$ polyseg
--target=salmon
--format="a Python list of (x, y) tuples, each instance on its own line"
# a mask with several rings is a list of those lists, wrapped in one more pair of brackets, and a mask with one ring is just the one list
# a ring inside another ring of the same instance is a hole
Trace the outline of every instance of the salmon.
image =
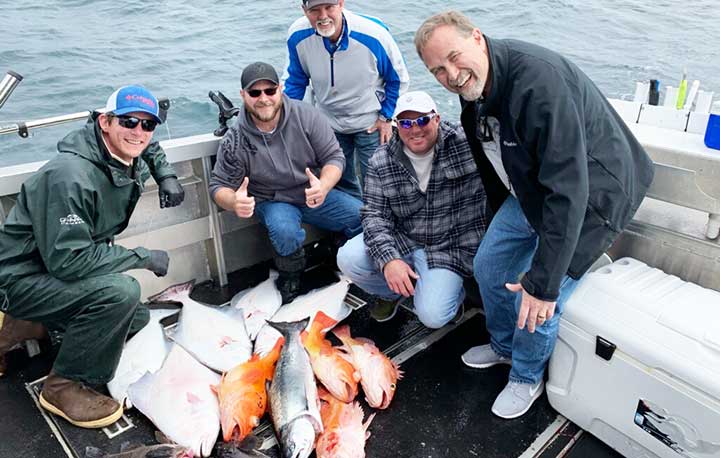
[(249, 361), (242, 363), (223, 375), (219, 385), (211, 387), (218, 396), (223, 439), (227, 442), (233, 440), (240, 442), (244, 440), (259, 423), (267, 408), (267, 395), (266, 382), (272, 379), (276, 363), (278, 359), (283, 342), (282, 338), (277, 340), (276, 344), (272, 351), (262, 358), (256, 354)]
[(308, 458), (312, 452), (318, 435), (323, 431), (319, 410), (319, 401), (317, 389), (308, 355), (301, 342), (300, 333), (307, 328), (309, 318), (294, 322), (268, 322), (268, 324), (281, 333), (285, 340), (275, 371), (271, 385), (268, 391), (271, 417), (278, 439), (283, 458)]
[(343, 349), (352, 360), (354, 367), (359, 371), (361, 378), (361, 384), (368, 403), (372, 408), (387, 409), (395, 393), (397, 380), (402, 378), (402, 371), (399, 370), (399, 366), (391, 360), (377, 348), (373, 341), (363, 338), (352, 338), (348, 325), (343, 325), (332, 331), (343, 343)]
[(370, 434), (367, 430), (375, 414), (370, 415), (365, 423), (363, 423), (364, 412), (358, 402), (350, 403), (342, 403), (327, 391), (321, 388), (319, 394), (322, 403), (320, 412), (324, 431), (319, 437), (316, 444), (316, 452), (317, 458), (365, 458), (365, 443)]
[(360, 374), (346, 358), (344, 353), (338, 348), (335, 347), (324, 337), (327, 331), (335, 326), (337, 322), (322, 311), (318, 311), (309, 331), (303, 333), (303, 343), (308, 353), (313, 371), (319, 382), (334, 396), (339, 400), (346, 403), (352, 402), (357, 395), (360, 378)]

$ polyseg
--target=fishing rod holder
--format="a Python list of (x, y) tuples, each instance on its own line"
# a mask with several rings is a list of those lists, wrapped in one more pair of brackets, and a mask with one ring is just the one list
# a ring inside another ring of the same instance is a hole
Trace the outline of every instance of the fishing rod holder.
[(22, 81), (23, 77), (19, 74), (15, 72), (11, 71), (7, 71), (5, 76), (0, 83), (0, 108), (1, 108), (21, 81)]
[(219, 111), (218, 117), (219, 127), (213, 132), (214, 136), (221, 137), (225, 134), (228, 129), (227, 122), (233, 117), (238, 115), (240, 110), (239, 108), (235, 107), (231, 101), (219, 91), (215, 92), (209, 91), (208, 96), (217, 106)]

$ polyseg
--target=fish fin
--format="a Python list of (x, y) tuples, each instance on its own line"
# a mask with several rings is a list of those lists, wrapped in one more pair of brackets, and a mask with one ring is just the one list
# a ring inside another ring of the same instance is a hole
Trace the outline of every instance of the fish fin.
[(157, 443), (162, 444), (175, 444), (175, 442), (173, 441), (163, 433), (162, 432), (158, 430), (159, 431), (155, 431), (154, 436)]
[(351, 338), (350, 327), (346, 324), (334, 328), (332, 331), (333, 334), (344, 343), (345, 343), (346, 340)]
[(362, 337), (356, 337), (355, 340), (360, 343), (364, 344), (368, 344), (374, 346), (376, 346), (374, 341), (368, 338)]
[(370, 435), (371, 434), (367, 431), (370, 425), (370, 424), (375, 417), (377, 413), (375, 412), (371, 414), (363, 424), (363, 428), (365, 429), (366, 433), (366, 440)]
[(102, 450), (96, 447), (87, 446), (85, 450), (85, 453), (84, 458), (102, 458), (106, 456), (102, 451)]
[(294, 332), (301, 332), (306, 329), (310, 318), (306, 318), (301, 320), (292, 322), (280, 322), (266, 321), (271, 327), (275, 329), (283, 335), (287, 339), (289, 335)]
[(162, 302), (180, 302), (180, 298), (183, 296), (189, 296), (189, 295), (193, 288), (196, 280), (194, 279), (187, 282), (174, 285), (167, 288), (159, 293), (152, 296), (148, 297), (147, 301), (151, 303)]
[(313, 321), (313, 327), (318, 326), (320, 327), (320, 331), (323, 335), (331, 329), (337, 325), (338, 321), (329, 316), (321, 310), (315, 314)]

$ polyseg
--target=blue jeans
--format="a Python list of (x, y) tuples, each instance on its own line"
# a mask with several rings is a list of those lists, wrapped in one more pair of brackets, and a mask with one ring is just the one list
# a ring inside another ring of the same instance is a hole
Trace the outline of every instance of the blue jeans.
[(474, 260), (474, 274), (480, 290), (485, 311), (486, 325), (491, 337), (491, 344), (495, 352), (503, 356), (512, 358), (512, 366), (509, 377), (512, 381), (535, 384), (542, 380), (545, 368), (556, 343), (560, 317), (565, 303), (577, 285), (577, 281), (566, 275), (562, 281), (554, 315), (541, 326), (537, 326), (534, 333), (528, 332), (527, 326), (522, 330), (517, 327), (518, 315), (521, 303), (521, 294), (508, 291), (504, 283), (517, 283), (520, 275), (528, 271), (538, 244), (538, 236), (528, 222), (517, 199), (511, 195), (505, 201), (493, 219), (480, 245)]
[[(428, 328), (440, 328), (449, 322), (455, 315), (464, 298), (463, 277), (447, 269), (439, 268), (428, 268), (426, 255), (424, 249), (417, 249), (402, 259), (409, 264), (419, 276), (415, 285), (414, 308), (419, 320)], [(338, 252), (337, 263), (340, 270), (362, 289), (367, 292), (385, 299), (395, 300), (401, 297), (389, 288), (382, 272), (368, 253), (361, 233), (347, 242)]]
[(362, 229), (359, 212), (363, 202), (345, 193), (334, 189), (328, 193), (324, 202), (320, 207), (310, 208), (304, 205), (296, 205), (283, 202), (267, 201), (256, 204), (255, 211), (260, 221), (267, 229), (271, 243), (279, 256), (287, 256), (295, 252), (302, 247), (306, 234), (300, 223), (307, 223), (326, 230), (343, 233), (348, 239), (360, 233)]
[[(353, 134), (335, 133), (337, 139), (343, 151), (345, 158), (345, 167), (341, 179), (337, 185), (337, 189), (341, 190), (361, 200), (361, 195), (364, 184), (364, 180), (370, 159), (379, 145), (379, 132), (368, 133), (364, 130)], [(360, 167), (360, 175), (361, 179), (359, 184), (356, 169), (356, 157)]]

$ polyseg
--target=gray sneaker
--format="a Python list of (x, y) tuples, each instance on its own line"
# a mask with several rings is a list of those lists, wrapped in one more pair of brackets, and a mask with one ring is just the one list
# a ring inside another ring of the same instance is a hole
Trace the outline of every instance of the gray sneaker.
[(511, 419), (519, 417), (526, 413), (532, 405), (541, 395), (544, 389), (544, 381), (541, 381), (536, 384), (527, 384), (513, 381), (509, 381), (503, 390), (496, 399), (491, 409), (494, 414), (505, 419)]
[(494, 350), (490, 344), (480, 346), (476, 346), (471, 348), (463, 354), (461, 358), (464, 364), (470, 367), (483, 369), (484, 368), (488, 368), (497, 364), (511, 364), (511, 359), (498, 354)]

